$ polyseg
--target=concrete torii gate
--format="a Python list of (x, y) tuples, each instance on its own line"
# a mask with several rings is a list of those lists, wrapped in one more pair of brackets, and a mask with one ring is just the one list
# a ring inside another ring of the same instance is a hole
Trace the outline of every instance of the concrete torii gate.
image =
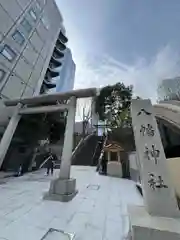
[[(48, 112), (68, 111), (67, 121), (66, 125), (64, 143), (62, 155), (61, 166), (58, 178), (52, 181), (50, 187), (49, 192), (43, 198), (48, 199), (63, 201), (68, 201), (72, 199), (77, 193), (76, 186), (76, 179), (70, 178), (71, 159), (72, 155), (73, 143), (73, 137), (75, 120), (76, 108), (76, 104), (77, 98), (82, 98), (95, 97), (97, 94), (97, 88), (89, 88), (87, 89), (75, 90), (70, 92), (60, 93), (45, 95), (40, 95), (35, 97), (22, 99), (10, 100), (5, 101), (4, 104), (8, 107), (16, 106), (13, 116), (12, 116), (3, 136), (1, 140), (0, 147), (0, 166), (2, 165), (4, 158), (6, 154), (14, 133), (22, 115), (27, 114), (50, 113)], [(96, 125), (98, 120), (97, 116), (95, 112), (94, 101), (92, 101), (92, 121), (93, 125)], [(70, 100), (65, 104), (59, 104), (63, 100)], [(45, 106), (40, 106), (43, 104), (48, 104)]]

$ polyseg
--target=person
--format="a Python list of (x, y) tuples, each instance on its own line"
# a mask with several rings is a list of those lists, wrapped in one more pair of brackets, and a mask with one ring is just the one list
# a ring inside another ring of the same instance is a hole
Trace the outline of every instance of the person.
[(101, 163), (102, 169), (102, 174), (107, 175), (107, 160), (105, 156), (105, 154), (103, 154)]
[(19, 177), (23, 175), (22, 168), (22, 164), (20, 164), (17, 170), (17, 172), (15, 176)]
[(47, 162), (47, 174), (48, 176), (51, 169), (51, 175), (53, 175), (54, 169), (54, 159), (52, 153), (49, 157), (49, 158)]

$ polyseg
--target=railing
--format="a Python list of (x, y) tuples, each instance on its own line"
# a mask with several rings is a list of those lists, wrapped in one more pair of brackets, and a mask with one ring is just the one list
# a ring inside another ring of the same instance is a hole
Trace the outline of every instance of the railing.
[(81, 138), (81, 139), (77, 145), (72, 153), (72, 158), (74, 156), (77, 150), (80, 146), (82, 143), (84, 139), (85, 138)]
[(40, 169), (46, 164), (49, 159), (50, 159), (51, 155), (50, 156), (46, 158), (40, 166), (39, 169)]
[[(81, 139), (77, 145), (72, 153), (72, 160), (73, 162), (73, 158), (81, 146), (83, 142), (84, 141), (92, 135), (93, 134), (89, 135), (84, 139), (85, 138), (81, 138)], [(44, 167), (44, 166), (47, 162), (51, 156), (51, 155), (47, 157), (42, 163), (39, 168), (40, 169)]]
[(80, 151), (88, 140), (90, 138), (95, 134), (93, 133), (89, 135), (84, 138), (81, 138), (80, 142), (78, 144), (74, 150), (72, 154), (72, 163), (73, 165), (76, 161), (75, 162), (77, 154), (79, 154)]
[(104, 156), (104, 149), (106, 145), (108, 139), (107, 135), (106, 138), (105, 138), (101, 152), (98, 162), (97, 171), (99, 171), (101, 165), (103, 154)]
[(94, 153), (92, 159), (92, 164), (93, 166), (93, 161), (97, 153), (97, 150), (99, 146), (99, 140), (96, 145)]

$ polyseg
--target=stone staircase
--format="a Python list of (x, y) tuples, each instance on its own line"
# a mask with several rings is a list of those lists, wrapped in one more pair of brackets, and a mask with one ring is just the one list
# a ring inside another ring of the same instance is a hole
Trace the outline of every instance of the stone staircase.
[(78, 165), (87, 166), (91, 166), (93, 162), (93, 157), (94, 159), (96, 148), (97, 150), (98, 140), (98, 136), (97, 136), (94, 134), (90, 134), (83, 140), (74, 153), (72, 157), (72, 165)]

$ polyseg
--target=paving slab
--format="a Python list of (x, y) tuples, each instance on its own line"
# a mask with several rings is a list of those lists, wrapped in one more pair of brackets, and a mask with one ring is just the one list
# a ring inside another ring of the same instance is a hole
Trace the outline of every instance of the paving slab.
[(58, 170), (55, 171), (54, 176), (45, 176), (45, 170), (30, 173), (18, 178), (11, 178), (7, 180), (6, 184), (0, 186), (1, 197), (0, 206), (0, 239), (15, 240), (41, 240), (50, 228), (55, 229), (69, 233), (75, 234), (75, 240), (112, 240), (117, 239), (119, 240), (126, 239), (129, 229), (129, 219), (127, 209), (128, 205), (143, 206), (143, 199), (137, 191), (133, 181), (105, 176), (99, 175), (93, 167), (72, 166), (72, 177), (77, 179), (77, 183), (78, 195), (70, 202), (66, 203), (51, 201), (47, 201), (43, 200), (43, 196), (44, 192), (48, 191), (50, 182), (55, 176), (58, 176)]
[(15, 173), (16, 172), (8, 172), (0, 171), (0, 183), (4, 181), (1, 181), (7, 178), (14, 177)]

